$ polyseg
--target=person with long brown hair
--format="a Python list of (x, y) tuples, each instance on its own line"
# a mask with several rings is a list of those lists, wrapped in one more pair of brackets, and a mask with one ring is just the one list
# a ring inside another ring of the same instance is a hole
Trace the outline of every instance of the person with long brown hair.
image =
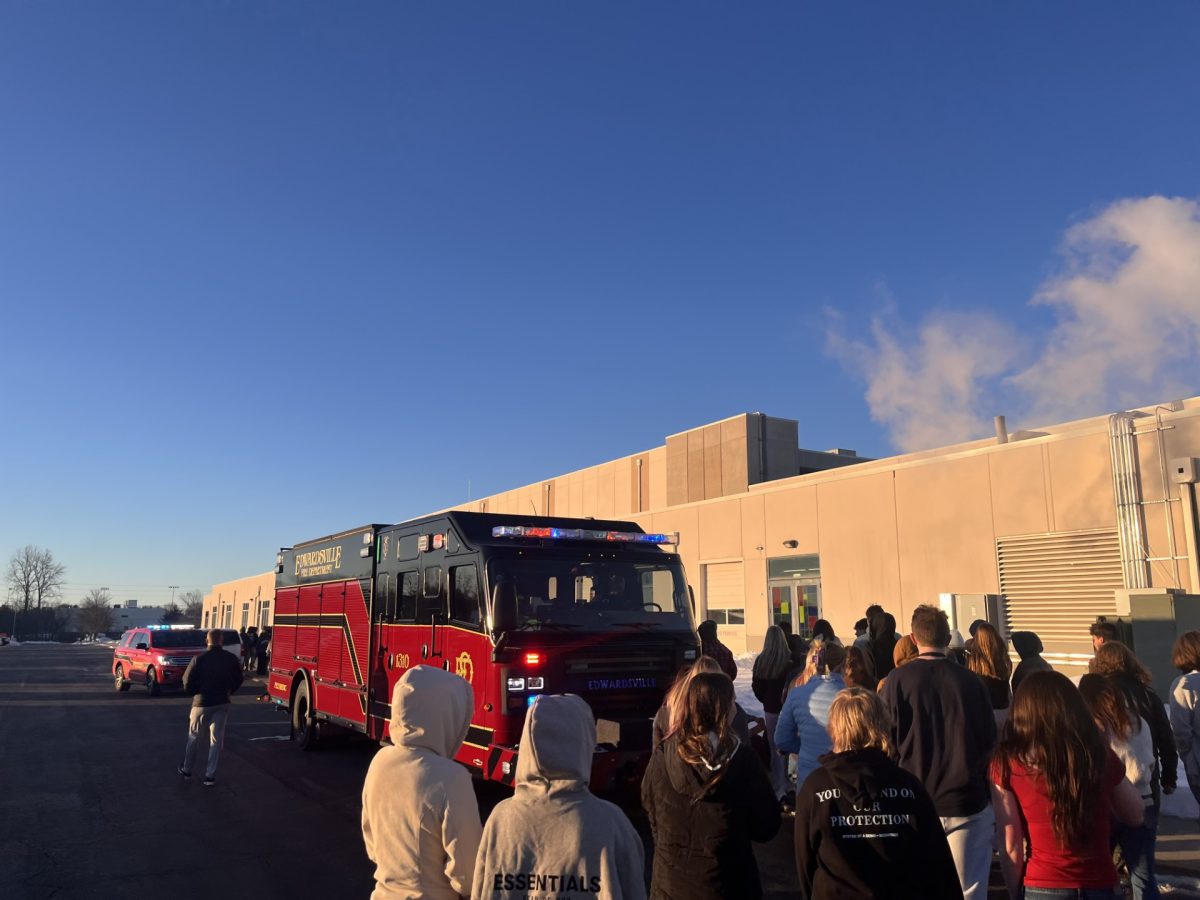
[(650, 897), (664, 898), (691, 898), (703, 900), (731, 897), (761, 898), (761, 882), (751, 843), (771, 840), (781, 825), (779, 805), (763, 767), (748, 745), (740, 740), (731, 726), (735, 706), (733, 684), (724, 674), (699, 674), (692, 678), (687, 688), (684, 717), (679, 729), (654, 750), (641, 787), (642, 804), (647, 813), (655, 847)]
[(1172, 652), (1172, 664), (1182, 673), (1172, 684), (1170, 696), (1170, 721), (1180, 757), (1183, 761), (1188, 784), (1195, 798), (1200, 802), (1200, 631), (1187, 631), (1177, 639)]
[(983, 682), (988, 691), (997, 725), (1001, 726), (1006, 718), (1011, 701), (1011, 690), (1009, 684), (1012, 672), (1012, 667), (1004, 640), (993, 626), (985, 622), (980, 622), (966, 648), (966, 662), (968, 669), (976, 674)]
[(1134, 711), (1126, 694), (1109, 679), (1101, 675), (1088, 673), (1079, 680), (1079, 691), (1110, 749), (1117, 755), (1124, 767), (1126, 782), (1133, 786), (1141, 798), (1144, 808), (1143, 822), (1138, 826), (1116, 825), (1115, 839), (1127, 864), (1134, 900), (1158, 896), (1154, 857), (1158, 820), (1154, 806), (1151, 781), (1155, 760), (1149, 724)]
[(1070, 896), (1084, 900), (1117, 900), (1118, 875), (1112, 862), (1110, 836), (1111, 816), (1133, 826), (1142, 822), (1143, 806), (1136, 790), (1125, 779), (1124, 767), (1104, 741), (1080, 693), (1064, 675), (1051, 671), (1031, 671), (1016, 694), (989, 770), (1000, 848), (1001, 866), (1011, 900), (1033, 900)]
[(845, 659), (843, 663), (843, 677), (847, 688), (854, 687), (860, 687), (874, 692), (876, 688), (876, 682), (868, 668), (868, 658), (862, 648), (852, 646), (845, 649)]
[(1153, 774), (1151, 782), (1156, 812), (1161, 804), (1161, 794), (1171, 794), (1176, 789), (1178, 754), (1164, 703), (1151, 686), (1152, 675), (1126, 645), (1117, 641), (1107, 641), (1097, 648), (1089, 667), (1089, 672), (1106, 676), (1125, 692), (1138, 715), (1149, 723), (1155, 755), (1159, 762)]
[(770, 762), (770, 773), (772, 786), (780, 800), (784, 800), (789, 790), (786, 759), (776, 752), (774, 735), (783, 701), (783, 695), (788, 673), (792, 665), (790, 648), (784, 631), (776, 624), (767, 629), (762, 650), (753, 662), (752, 691), (763, 707), (763, 715)]
[[(663, 740), (678, 729), (683, 719), (686, 706), (687, 689), (692, 678), (700, 674), (724, 673), (720, 664), (711, 657), (701, 656), (696, 660), (681, 668), (674, 682), (667, 692), (662, 703), (653, 720), (652, 729), (653, 746), (657, 746)], [(735, 713), (733, 721), (733, 728), (743, 742), (749, 745), (749, 718), (740, 705), (735, 703)]]
[(830, 708), (828, 726), (833, 751), (821, 758), (821, 765), (806, 778), (797, 793), (795, 848), (802, 897), (820, 900), (824, 897), (905, 900), (962, 898), (961, 886), (948, 841), (931, 799), (921, 782), (889, 758), (891, 723), (882, 700), (875, 693), (860, 687), (849, 687), (837, 695)]

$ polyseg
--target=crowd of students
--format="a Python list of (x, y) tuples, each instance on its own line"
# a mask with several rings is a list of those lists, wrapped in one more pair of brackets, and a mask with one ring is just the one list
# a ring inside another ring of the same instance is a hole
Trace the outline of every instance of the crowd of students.
[[(773, 625), (754, 664), (753, 689), (764, 709), (767, 765), (755, 749), (746, 715), (735, 698), (736, 663), (709, 622), (700, 627), (702, 656), (679, 674), (654, 722), (654, 748), (640, 790), (653, 841), (649, 893), (652, 898), (756, 898), (763, 893), (752, 844), (774, 838), (785, 815), (793, 814), (798, 890), (804, 898), (985, 898), (995, 850), (1012, 900), (1121, 897), (1113, 850), (1120, 847), (1135, 898), (1157, 897), (1153, 852), (1161, 796), (1174, 790), (1177, 761), (1183, 759), (1190, 789), (1200, 798), (1200, 632), (1187, 632), (1176, 642), (1172, 662), (1182, 673), (1172, 686), (1168, 718), (1145, 669), (1107, 622), (1093, 627), (1094, 661), (1078, 686), (1044, 662), (1036, 635), (1017, 631), (1012, 642), (1021, 660), (1014, 671), (1002, 636), (987, 622), (974, 623), (967, 641), (952, 631), (942, 610), (924, 605), (913, 611), (908, 634), (898, 635), (894, 617), (874, 606), (847, 648), (822, 620), (807, 643)], [(467, 771), (452, 761), (467, 732), (473, 704), (470, 685), (451, 673), (422, 666), (406, 672), (393, 693), (391, 740), (373, 759), (364, 787), (362, 826), (368, 854), (377, 865), (375, 897), (645, 898), (643, 843), (622, 810), (588, 791), (596, 723), (585, 701), (569, 695), (541, 697), (527, 712), (512, 797), (499, 803), (483, 826)]]

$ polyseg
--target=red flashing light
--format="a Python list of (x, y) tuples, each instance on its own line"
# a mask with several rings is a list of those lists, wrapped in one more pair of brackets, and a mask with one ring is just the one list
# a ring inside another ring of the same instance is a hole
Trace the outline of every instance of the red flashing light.
[(540, 665), (541, 659), (541, 653), (526, 653), (524, 656), (525, 665), (535, 667)]

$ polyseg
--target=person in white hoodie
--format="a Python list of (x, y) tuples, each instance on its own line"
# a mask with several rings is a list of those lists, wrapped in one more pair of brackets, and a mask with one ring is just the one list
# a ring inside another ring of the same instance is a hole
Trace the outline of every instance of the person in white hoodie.
[(1184, 765), (1189, 788), (1200, 803), (1200, 631), (1187, 631), (1178, 638), (1173, 648), (1172, 663), (1182, 673), (1172, 684), (1170, 695), (1170, 721), (1180, 758)]
[(474, 705), (471, 684), (458, 676), (431, 666), (419, 666), (406, 671), (393, 691), (390, 726), (392, 746), (382, 748), (373, 758), (365, 780), (362, 799), (362, 829), (368, 857), (376, 864), (374, 900), (457, 900), (471, 895), (475, 862), (482, 828), (470, 773), (453, 759), (467, 734)]
[(514, 795), (498, 804), (487, 820), (477, 859), (472, 897), (511, 900), (545, 896), (561, 900), (645, 900), (643, 843), (626, 815), (615, 805), (593, 795), (588, 788), (596, 739), (595, 719), (588, 704), (576, 695), (543, 695), (527, 712), (517, 760)]

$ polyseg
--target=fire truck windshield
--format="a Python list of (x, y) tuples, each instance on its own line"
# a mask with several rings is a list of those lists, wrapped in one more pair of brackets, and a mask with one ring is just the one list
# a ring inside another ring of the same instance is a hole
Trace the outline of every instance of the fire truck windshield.
[(690, 598), (685, 576), (679, 562), (641, 559), (616, 559), (608, 557), (595, 559), (511, 558), (492, 558), (487, 565), (493, 592), (497, 585), (508, 584), (516, 589), (518, 625), (521, 630), (557, 629), (606, 630), (630, 627), (691, 630)]

